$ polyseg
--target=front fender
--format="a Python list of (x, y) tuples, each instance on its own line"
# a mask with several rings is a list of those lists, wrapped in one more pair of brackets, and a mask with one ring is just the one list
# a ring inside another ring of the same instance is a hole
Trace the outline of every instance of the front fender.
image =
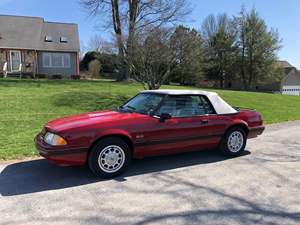
[(94, 143), (96, 141), (104, 137), (116, 135), (117, 136), (123, 136), (127, 138), (132, 141), (132, 136), (128, 131), (121, 129), (113, 128), (111, 129), (106, 129), (102, 131), (97, 132), (94, 137), (92, 142)]

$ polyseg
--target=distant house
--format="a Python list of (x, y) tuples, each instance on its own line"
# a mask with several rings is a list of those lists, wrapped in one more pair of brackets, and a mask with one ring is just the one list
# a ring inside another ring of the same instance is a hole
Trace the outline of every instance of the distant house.
[(78, 75), (79, 73), (79, 52), (80, 48), (79, 43), (78, 27), (77, 24), (67, 23), (46, 22), (43, 18), (35, 17), (12, 16), (6, 15), (0, 15), (0, 73), (17, 74), (21, 73), (33, 75), (40, 74), (48, 76), (57, 75), (65, 76)]
[(283, 78), (281, 82), (281, 90), (282, 94), (292, 95), (296, 95), (300, 96), (300, 71), (298, 71), (296, 67), (292, 66), (291, 64), (286, 61), (279, 61), (279, 65), (284, 69), (284, 74)]

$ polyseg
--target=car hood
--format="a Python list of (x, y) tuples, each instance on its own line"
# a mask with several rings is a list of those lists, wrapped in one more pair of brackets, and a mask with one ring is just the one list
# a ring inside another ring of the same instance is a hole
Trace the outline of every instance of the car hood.
[(97, 126), (98, 124), (118, 122), (119, 123), (123, 121), (131, 118), (135, 118), (142, 115), (134, 113), (127, 113), (115, 111), (96, 111), (98, 112), (93, 112), (68, 116), (57, 119), (51, 121), (46, 124), (46, 128), (52, 131), (57, 132), (81, 127), (92, 126)]

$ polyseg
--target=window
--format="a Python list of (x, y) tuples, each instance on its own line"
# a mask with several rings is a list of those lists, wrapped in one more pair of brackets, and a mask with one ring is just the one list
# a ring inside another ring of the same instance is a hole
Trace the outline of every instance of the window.
[(43, 53), (42, 57), (43, 61), (43, 67), (48, 68), (70, 68), (71, 66), (70, 58), (70, 54), (64, 53)]
[(52, 67), (63, 67), (63, 56), (60, 54), (52, 54), (51, 58), (52, 56), (51, 62), (52, 60)]
[(216, 114), (216, 112), (211, 103), (207, 98), (208, 97), (203, 96), (199, 96), (200, 100), (200, 102), (199, 107), (202, 108), (200, 109), (205, 111), (205, 114)]
[(60, 42), (63, 43), (67, 43), (68, 42), (68, 38), (66, 37), (60, 37)]
[(169, 96), (165, 99), (163, 104), (160, 109), (159, 109), (157, 114), (160, 115), (165, 113), (169, 114), (173, 117), (189, 117), (208, 114), (214, 114), (215, 112), (213, 108), (206, 98), (207, 97), (201, 96), (192, 96), (185, 95), (181, 96)]
[(45, 36), (45, 42), (52, 42), (53, 40), (52, 36), (47, 36), (49, 35)]
[(51, 67), (51, 54), (45, 53), (43, 53), (43, 67)]
[(63, 57), (64, 67), (69, 68), (70, 68), (70, 55), (68, 54), (63, 54)]
[(148, 114), (157, 108), (164, 96), (163, 95), (155, 94), (143, 93), (138, 95), (121, 107), (121, 110), (125, 110), (132, 111), (144, 114)]

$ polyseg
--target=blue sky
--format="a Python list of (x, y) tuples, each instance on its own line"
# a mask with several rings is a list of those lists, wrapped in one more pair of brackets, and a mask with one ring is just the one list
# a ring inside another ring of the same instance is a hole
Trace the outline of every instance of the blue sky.
[[(278, 29), (278, 30), (283, 41), (282, 43), (283, 47), (279, 54), (279, 57), (288, 61), (300, 69), (300, 0), (204, 0), (190, 0), (193, 12), (184, 24), (200, 29), (201, 23), (206, 16), (211, 13), (216, 14), (225, 12), (231, 15), (236, 15), (240, 10), (242, 3), (248, 9), (255, 7), (268, 24), (268, 26)], [(89, 39), (93, 34), (97, 33), (105, 37), (109, 35), (107, 31), (96, 29), (96, 20), (88, 17), (86, 13), (80, 7), (77, 0), (0, 0), (0, 14), (20, 15), (29, 16), (36, 16), (43, 17), (48, 21), (70, 22), (79, 24), (80, 38), (83, 43), (87, 43)], [(98, 18), (99, 22), (103, 18)]]

